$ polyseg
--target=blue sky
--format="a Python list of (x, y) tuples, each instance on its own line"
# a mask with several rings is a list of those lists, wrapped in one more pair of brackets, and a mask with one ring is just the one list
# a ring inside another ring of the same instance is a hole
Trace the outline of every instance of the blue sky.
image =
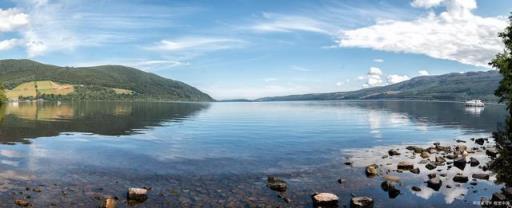
[(216, 1), (110, 0), (87, 1), (83, 0), (24, 0), (10, 1), (0, 0), (0, 58), (28, 58), (46, 63), (67, 66), (87, 66), (109, 64), (120, 64), (134, 67), (169, 78), (186, 82), (208, 93), (217, 99), (245, 98), (319, 92), (345, 91), (390, 84), (422, 75), (430, 75), (458, 72), (491, 70), (485, 65), (492, 56), (504, 48), (496, 34), (507, 25), (506, 17), (512, 10), (512, 0), (410, 0), (304, 1), (242, 0)]

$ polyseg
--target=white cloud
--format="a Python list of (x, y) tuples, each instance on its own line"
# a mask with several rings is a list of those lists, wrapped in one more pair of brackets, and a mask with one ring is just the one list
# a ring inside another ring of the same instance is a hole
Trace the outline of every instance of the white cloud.
[(29, 16), (26, 14), (14, 8), (4, 10), (0, 9), (0, 32), (7, 32), (12, 31), (25, 26), (29, 24)]
[(322, 21), (319, 21), (312, 18), (302, 16), (288, 15), (284, 15), (268, 13), (263, 13), (264, 20), (250, 27), (250, 29), (260, 32), (283, 32), (302, 31), (319, 33), (328, 34), (332, 34), (338, 30), (331, 25), (330, 25)]
[(382, 74), (383, 74), (381, 69), (377, 67), (371, 67), (369, 70), (368, 74), (367, 72), (367, 79), (366, 86), (370, 87), (379, 86), (383, 84), (384, 82), (382, 78)]
[(382, 59), (373, 59), (374, 62), (381, 63), (385, 61)]
[(19, 44), (20, 41), (17, 39), (7, 39), (9, 40), (4, 40), (0, 41), (0, 51), (5, 50), (11, 49), (12, 48)]
[(427, 76), (431, 74), (426, 70), (420, 70), (419, 72), (418, 70), (418, 74), (421, 76)]
[(269, 78), (265, 78), (264, 81), (267, 82), (273, 82), (279, 80), (277, 78), (271, 77), (267, 77)]
[(246, 42), (236, 39), (222, 38), (200, 37), (187, 37), (173, 40), (162, 40), (155, 45), (148, 48), (152, 50), (171, 51), (185, 51), (190, 50), (203, 51), (207, 51), (227, 49), (236, 47), (240, 47)]
[(310, 69), (305, 67), (295, 65), (291, 65), (290, 68), (295, 71), (305, 72), (309, 72), (313, 70)]
[(429, 8), (436, 6), (442, 6), (446, 9), (438, 15), (431, 11), (427, 16), (420, 17), (414, 20), (407, 21), (397, 20), (379, 20), (376, 24), (369, 26), (341, 32), (337, 42), (342, 47), (351, 47), (370, 48), (384, 51), (423, 54), (435, 58), (457, 61), (461, 63), (479, 66), (488, 67), (487, 62), (497, 53), (502, 51), (503, 45), (497, 34), (502, 31), (506, 27), (507, 23), (505, 18), (497, 17), (483, 17), (472, 14), (472, 10), (477, 7), (475, 0), (443, 0), (439, 1), (429, 0), (416, 0), (411, 4), (416, 7)]
[(387, 78), (387, 83), (389, 84), (393, 84), (405, 81), (411, 79), (406, 75), (401, 75), (391, 74), (393, 75), (388, 75)]

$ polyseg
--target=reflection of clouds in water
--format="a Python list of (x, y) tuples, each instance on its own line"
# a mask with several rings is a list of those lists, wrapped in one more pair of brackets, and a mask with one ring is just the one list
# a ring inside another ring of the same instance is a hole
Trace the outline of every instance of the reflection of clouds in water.
[(393, 124), (393, 127), (397, 127), (409, 124), (409, 117), (408, 119), (407, 115), (399, 113), (390, 113), (389, 116), (388, 120), (390, 124)]
[(425, 122), (420, 121), (416, 122), (416, 129), (417, 129), (424, 132), (428, 131), (428, 124)]
[(367, 116), (368, 114), (368, 121), (370, 129), (370, 133), (375, 137), (378, 138), (382, 138), (382, 135), (380, 131), (381, 127), (381, 114), (383, 114), (379, 111), (371, 110), (369, 110)]
[(6, 160), (0, 160), (0, 163), (7, 165), (18, 167), (19, 163), (18, 161)]
[(417, 192), (413, 191), (410, 189), (409, 189), (411, 193), (412, 193), (417, 196), (424, 199), (428, 199), (436, 192), (433, 189), (429, 188), (426, 186), (420, 186), (421, 190), (422, 191)]
[(4, 150), (0, 150), (0, 155), (5, 157), (12, 158), (19, 158), (23, 156), (19, 153), (13, 150), (8, 150), (2, 149)]
[(484, 107), (466, 107), (465, 110), (467, 112), (470, 114), (477, 116), (478, 116), (484, 111)]
[(464, 195), (466, 195), (468, 191), (466, 188), (460, 187), (455, 187), (451, 189), (445, 189), (443, 190), (444, 198), (446, 203), (449, 204), (453, 203), (455, 199), (459, 199), (460, 200), (464, 199)]

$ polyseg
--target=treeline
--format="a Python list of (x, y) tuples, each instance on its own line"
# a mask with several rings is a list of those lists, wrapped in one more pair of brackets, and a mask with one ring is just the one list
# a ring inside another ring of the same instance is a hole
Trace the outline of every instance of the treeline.
[(5, 94), (3, 85), (4, 84), (0, 83), (0, 104), (7, 101), (7, 98)]
[[(123, 66), (114, 65), (110, 65), (91, 67), (62, 67), (44, 64), (29, 60), (14, 60), (0, 60), (0, 82), (4, 82), (5, 86), (9, 89), (13, 89), (20, 84), (31, 81), (46, 80), (67, 84), (89, 86), (96, 86), (108, 88), (113, 88), (126, 89), (137, 93), (135, 96), (141, 99), (158, 99), (182, 101), (214, 101), (211, 97), (195, 88), (182, 82), (161, 77), (154, 74), (141, 71), (137, 69)], [(115, 96), (104, 91), (98, 93), (88, 92), (78, 93), (76, 96), (88, 97), (94, 94), (103, 96), (106, 92), (109, 96)]]

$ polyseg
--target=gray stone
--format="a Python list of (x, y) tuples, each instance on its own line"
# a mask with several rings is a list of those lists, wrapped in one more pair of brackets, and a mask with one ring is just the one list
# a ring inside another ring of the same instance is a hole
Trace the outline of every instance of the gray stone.
[(337, 207), (338, 205), (338, 201), (339, 199), (337, 195), (330, 193), (316, 193), (312, 195), (313, 205), (317, 207)]
[(457, 174), (453, 177), (453, 181), (460, 183), (464, 183), (468, 182), (468, 177), (461, 174)]
[(466, 161), (465, 157), (460, 157), (454, 160), (454, 166), (460, 169), (460, 170), (464, 170), (465, 167), (467, 162)]
[(400, 154), (397, 150), (391, 149), (388, 151), (389, 156), (391, 156), (400, 155)]
[(431, 162), (427, 164), (426, 165), (425, 167), (430, 170), (432, 170), (436, 168), (438, 166), (434, 163)]
[(374, 203), (373, 199), (369, 197), (364, 196), (361, 196), (357, 197), (353, 197), (351, 200), (351, 207), (354, 208), (372, 208)]
[(477, 179), (485, 180), (489, 180), (489, 174), (483, 173), (474, 173), (476, 174), (472, 174), (472, 178)]
[(129, 188), (128, 191), (127, 198), (129, 201), (144, 202), (148, 197), (148, 189), (146, 188)]
[(476, 158), (472, 157), (470, 159), (470, 165), (473, 167), (478, 166), (480, 163)]
[(368, 165), (366, 168), (366, 175), (369, 177), (373, 177), (377, 175), (378, 173), (378, 166), (375, 164), (370, 164), (372, 165)]
[(421, 190), (422, 189), (416, 186), (413, 186), (411, 189), (416, 192), (420, 192)]
[(427, 181), (427, 185), (428, 187), (433, 189), (433, 190), (437, 191), (441, 188), (442, 184), (442, 181), (438, 178), (432, 178)]
[(402, 170), (410, 170), (414, 168), (414, 165), (411, 163), (407, 161), (400, 161), (397, 166), (397, 169)]
[(277, 177), (273, 176), (268, 176), (267, 181), (267, 187), (268, 187), (272, 190), (280, 192), (285, 192), (287, 189), (287, 183), (283, 180)]

